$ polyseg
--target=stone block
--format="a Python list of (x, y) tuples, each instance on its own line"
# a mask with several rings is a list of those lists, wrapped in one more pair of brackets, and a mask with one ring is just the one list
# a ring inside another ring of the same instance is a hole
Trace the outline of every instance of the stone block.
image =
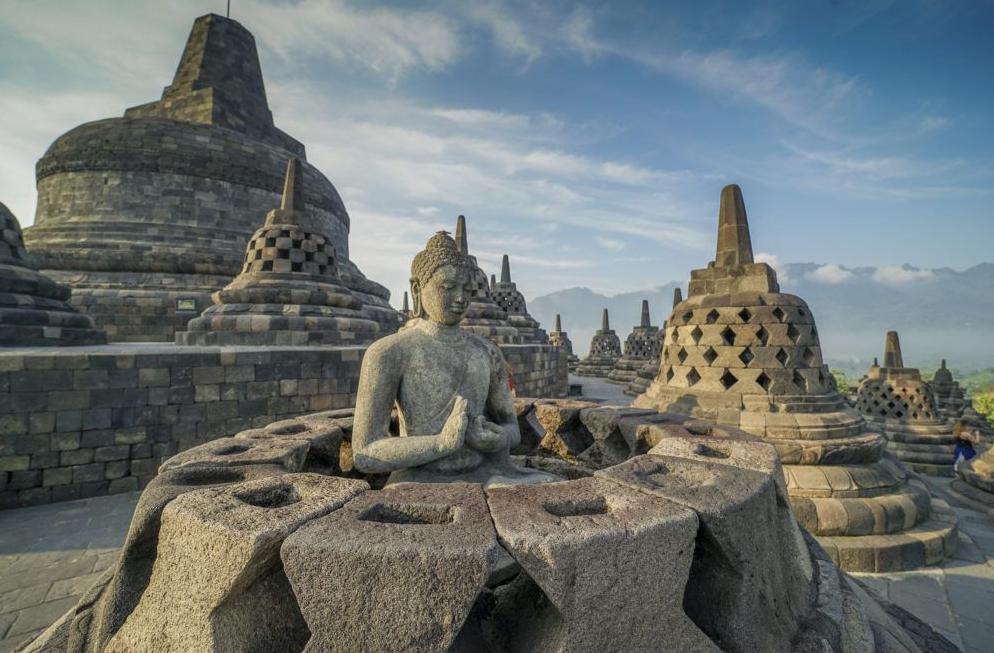
[(511, 651), (628, 651), (657, 650), (664, 642), (667, 649), (683, 651), (715, 651), (719, 650), (685, 613), (682, 604), (692, 562), (699, 523), (694, 511), (658, 497), (635, 491), (604, 479), (588, 478), (568, 482), (492, 489), (486, 494), (500, 542), (545, 595), (530, 618), (530, 628), (519, 630), (527, 639), (514, 642)]
[(104, 475), (107, 480), (113, 480), (121, 478), (129, 474), (130, 468), (130, 460), (116, 460), (107, 462), (105, 465)]
[(66, 467), (56, 467), (43, 470), (42, 485), (45, 486), (66, 485), (73, 482), (73, 472), (72, 468)]
[(90, 482), (100, 482), (104, 481), (104, 463), (91, 463), (89, 464), (77, 465), (70, 468), (73, 474), (73, 483), (78, 484)]
[(8, 476), (7, 487), (8, 490), (23, 490), (40, 486), (42, 485), (42, 470), (24, 470), (22, 471), (11, 471)]
[[(306, 525), (285, 541), (280, 556), (312, 636), (304, 651), (345, 651), (370, 652), (392, 650), (449, 651), (477, 598), (485, 586), (493, 564), (501, 557), (481, 487), (475, 484), (400, 484), (378, 492), (367, 492), (334, 513)], [(319, 573), (328, 569), (349, 569), (349, 574)]]
[(113, 446), (99, 447), (94, 449), (94, 461), (99, 462), (104, 462), (116, 460), (122, 460), (128, 458), (130, 453), (128, 445), (115, 445)]
[(38, 412), (29, 414), (29, 433), (49, 433), (55, 430), (56, 413), (52, 412)]
[(694, 553), (694, 570), (683, 599), (684, 607), (699, 627), (724, 651), (784, 650), (789, 648), (810, 605), (811, 595), (810, 555), (803, 541), (797, 538), (790, 508), (779, 503), (773, 475), (742, 468), (670, 456), (647, 455), (637, 457), (616, 466), (596, 472), (597, 476), (687, 507), (697, 514), (702, 526)]
[(139, 387), (161, 387), (170, 385), (170, 372), (169, 368), (144, 368), (138, 370), (138, 383)]
[(301, 471), (310, 445), (305, 440), (275, 439), (241, 439), (232, 437), (219, 439), (182, 452), (163, 462), (161, 466), (162, 471), (173, 469), (192, 464), (213, 464), (234, 465), (257, 464), (276, 464), (291, 472)]
[[(189, 492), (170, 502), (162, 513), (156, 562), (145, 590), (130, 616), (107, 644), (106, 653), (143, 650), (230, 651), (259, 652), (301, 649), (309, 636), (280, 561), (280, 546), (285, 538), (302, 525), (343, 505), (369, 486), (360, 481), (302, 474), (274, 477), (234, 485)], [(190, 583), (195, 581), (198, 591), (189, 592)], [(160, 618), (164, 610), (171, 616), (166, 622)]]
[(138, 479), (133, 476), (124, 476), (126, 477), (116, 478), (109, 481), (107, 489), (108, 494), (116, 494), (137, 491), (139, 487)]
[(64, 466), (83, 465), (93, 462), (94, 449), (77, 449), (63, 451), (60, 455), (60, 463)]

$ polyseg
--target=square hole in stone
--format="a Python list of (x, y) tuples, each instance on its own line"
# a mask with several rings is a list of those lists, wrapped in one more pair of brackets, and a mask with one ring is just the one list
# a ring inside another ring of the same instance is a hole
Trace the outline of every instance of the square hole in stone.
[(704, 352), (703, 357), (709, 365), (712, 365), (714, 361), (718, 358), (718, 354), (712, 347), (708, 347), (706, 351)]
[(719, 379), (723, 387), (728, 390), (737, 383), (738, 379), (727, 369), (724, 374)]
[(300, 497), (293, 485), (285, 482), (278, 485), (257, 490), (240, 492), (235, 495), (237, 499), (247, 504), (262, 508), (273, 509), (284, 507), (299, 502)]
[(302, 262), (292, 262), (291, 265), (291, 271), (294, 272), (298, 272), (302, 271)]
[(266, 238), (265, 241), (265, 246), (268, 247), (275, 247), (276, 243), (276, 239), (274, 238)]
[(442, 504), (427, 504), (423, 503), (397, 504), (378, 503), (369, 507), (360, 514), (358, 519), (362, 521), (396, 524), (413, 525), (434, 525), (451, 523), (454, 517), (453, 507)]
[(262, 262), (262, 270), (265, 271), (272, 271), (273, 269), (273, 260), (266, 260)]
[(596, 497), (569, 499), (543, 502), (543, 509), (547, 512), (559, 517), (573, 517), (604, 514), (608, 513), (608, 505), (605, 497), (601, 496)]

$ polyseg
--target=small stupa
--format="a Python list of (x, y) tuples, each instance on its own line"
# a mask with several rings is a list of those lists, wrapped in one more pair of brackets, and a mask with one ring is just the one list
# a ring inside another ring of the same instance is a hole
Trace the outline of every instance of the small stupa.
[(0, 203), (0, 289), (0, 346), (56, 346), (105, 344), (107, 335), (94, 325), (92, 318), (79, 312), (68, 303), (70, 288), (60, 284), (38, 272), (28, 260), (19, 221), (4, 204)]
[(865, 380), (860, 384), (857, 397), (857, 407), (867, 421), (882, 432), (888, 440), (887, 448), (907, 466), (917, 472), (940, 476), (953, 476), (953, 451), (955, 443), (952, 423), (941, 414), (931, 388), (922, 378), (918, 369), (905, 366), (897, 331), (890, 331), (886, 334), (883, 365), (871, 367)]
[(632, 402), (635, 407), (690, 415), (741, 428), (774, 444), (783, 462), (788, 491), (797, 518), (843, 568), (852, 571), (879, 572), (912, 568), (940, 561), (956, 547), (957, 530), (954, 516), (933, 507), (927, 487), (884, 451), (885, 442), (838, 393), (832, 375), (824, 365), (816, 325), (808, 305), (799, 297), (780, 292), (776, 273), (768, 264), (754, 261), (744, 201), (739, 186), (731, 185), (721, 190), (717, 255), (707, 268), (692, 271), (687, 299), (675, 306), (666, 329), (663, 353), (658, 375), (647, 391)]
[(602, 315), (602, 328), (595, 332), (592, 338), (588, 356), (579, 363), (575, 373), (580, 376), (607, 377), (613, 369), (616, 362), (622, 355), (620, 340), (616, 333), (610, 328), (608, 308), (604, 308)]
[(946, 360), (942, 359), (940, 368), (935, 372), (932, 380), (928, 384), (932, 389), (938, 409), (942, 416), (955, 423), (960, 422), (965, 428), (978, 432), (981, 437), (981, 445), (989, 445), (994, 434), (991, 424), (975, 410), (969, 396), (955, 379), (947, 366)]
[(363, 303), (339, 282), (335, 248), (331, 239), (322, 231), (323, 221), (313, 219), (303, 203), (303, 177), (300, 162), (295, 157), (288, 162), (281, 207), (267, 213), (264, 225), (257, 230), (248, 243), (241, 273), (223, 289), (213, 294), (213, 304), (188, 324), (187, 331), (176, 333), (176, 343), (188, 345), (322, 345), (367, 344), (379, 335), (379, 325), (363, 313)]
[(557, 313), (555, 323), (555, 329), (548, 334), (550, 344), (564, 350), (567, 354), (568, 368), (569, 372), (574, 372), (579, 362), (579, 358), (574, 354), (572, 343), (568, 336), (568, 333), (562, 329), (561, 316)]
[(459, 214), (457, 221), (455, 239), (462, 253), (471, 258), (476, 268), (473, 296), (469, 308), (460, 324), (462, 328), (500, 344), (519, 344), (521, 340), (518, 329), (510, 324), (507, 313), (494, 301), (486, 275), (476, 262), (476, 258), (469, 253), (467, 229), (465, 216)]
[(523, 344), (549, 344), (548, 334), (539, 326), (539, 322), (528, 313), (525, 298), (511, 279), (509, 259), (508, 255), (504, 254), (502, 260), (501, 274), (499, 282), (491, 275), (491, 291), (493, 299), (507, 314), (509, 323), (516, 328)]
[(616, 363), (608, 378), (609, 382), (627, 385), (635, 379), (639, 370), (648, 362), (654, 359), (658, 361), (661, 345), (660, 328), (651, 324), (648, 300), (642, 300), (640, 322), (627, 337), (624, 344), (623, 355)]
[[(638, 370), (635, 376), (624, 391), (626, 395), (636, 397), (645, 392), (654, 380), (659, 370), (660, 361), (660, 357), (667, 325), (667, 321), (664, 320), (663, 324), (658, 333), (659, 345), (655, 357), (645, 362)], [(682, 292), (680, 287), (674, 288), (672, 306), (674, 307), (682, 301)]]

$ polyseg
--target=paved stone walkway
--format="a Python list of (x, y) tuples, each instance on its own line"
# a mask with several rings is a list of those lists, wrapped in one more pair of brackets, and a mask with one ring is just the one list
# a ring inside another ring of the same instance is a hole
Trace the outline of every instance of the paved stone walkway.
[[(35, 636), (71, 607), (102, 571), (113, 563), (125, 535), (138, 495), (131, 493), (20, 509), (0, 511), (0, 653), (6, 653)], [(961, 541), (957, 557), (935, 566), (912, 572), (885, 574), (858, 574), (858, 578), (878, 593), (937, 628), (948, 639), (969, 653), (994, 652), (994, 521), (970, 509), (958, 506), (947, 496), (948, 479), (926, 478), (939, 502), (947, 502), (960, 517)]]
[(597, 399), (602, 400), (608, 405), (628, 406), (633, 398), (623, 394), (626, 386), (607, 382), (605, 378), (595, 377), (589, 377), (569, 375), (569, 384), (580, 384), (582, 388), (582, 395), (572, 399)]
[(7, 653), (45, 629), (72, 606), (105, 569), (112, 565), (126, 534), (138, 493), (127, 493), (96, 498), (10, 510), (0, 511), (0, 653)]

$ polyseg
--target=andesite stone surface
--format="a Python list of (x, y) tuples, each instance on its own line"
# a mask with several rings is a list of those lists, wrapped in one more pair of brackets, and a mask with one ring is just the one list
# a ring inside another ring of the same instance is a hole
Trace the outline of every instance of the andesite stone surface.
[[(905, 629), (831, 562), (815, 541), (803, 536), (781, 491), (785, 484), (774, 447), (731, 427), (709, 427), (697, 420), (628, 409), (606, 409), (593, 403), (520, 399), (515, 407), (524, 437), (516, 458), (524, 463), (571, 470), (572, 481), (482, 491), (478, 484), (394, 484), (382, 490), (385, 475), (361, 475), (351, 462), (352, 410), (331, 411), (277, 423), (236, 436), (251, 449), (273, 439), (308, 443), (309, 452), (282, 465), (234, 457), (224, 463), (205, 444), (200, 462), (194, 457), (156, 478), (144, 492), (120, 560), (69, 612), (24, 649), (31, 652), (90, 653), (157, 650), (238, 651), (376, 651), (390, 649), (491, 652), (569, 650), (778, 651), (842, 651), (919, 652), (915, 634), (939, 635), (910, 616)], [(589, 424), (599, 437), (620, 432), (631, 442), (628, 463), (616, 466), (566, 461), (544, 447), (536, 429), (578, 442)], [(327, 448), (331, 433), (340, 433), (336, 458)]]
[(739, 187), (731, 185), (721, 191), (718, 246), (715, 259), (707, 268), (692, 271), (687, 299), (675, 306), (667, 324), (663, 355), (657, 377), (644, 394), (635, 399), (632, 406), (701, 417), (721, 425), (732, 425), (770, 441), (781, 455), (790, 498), (799, 522), (815, 535), (834, 561), (846, 570), (879, 572), (912, 568), (941, 561), (956, 545), (957, 529), (953, 515), (933, 509), (927, 487), (884, 451), (885, 441), (837, 392), (832, 375), (823, 362), (817, 329), (810, 309), (801, 298), (780, 292), (775, 271), (766, 264), (754, 262), (744, 202)]
[(523, 343), (530, 344), (549, 344), (549, 336), (544, 330), (540, 328), (539, 323), (528, 313), (525, 298), (511, 279), (509, 258), (506, 253), (502, 259), (501, 275), (499, 282), (492, 278), (491, 293), (496, 304), (502, 308), (507, 314), (509, 323), (517, 329)]
[(70, 289), (39, 273), (29, 261), (24, 245), (20, 223), (4, 204), (0, 203), (0, 346), (26, 347), (31, 346), (60, 346), (101, 344), (106, 342), (106, 334), (97, 328), (90, 317), (80, 313), (69, 304)]
[(369, 317), (397, 327), (387, 289), (366, 278), (349, 259), (348, 238), (350, 219), (338, 191), (318, 169), (307, 163), (303, 144), (274, 126), (253, 35), (236, 21), (210, 13), (195, 20), (174, 77), (158, 101), (127, 109), (124, 116), (82, 124), (57, 138), (37, 163), (38, 200), (34, 226), (25, 231), (26, 245), (34, 263), (56, 281), (73, 287), (72, 304), (95, 319), (113, 341), (173, 341), (174, 333), (210, 304), (210, 295), (227, 284), (242, 266), (245, 243), (263, 218), (259, 209), (278, 205), (287, 159), (297, 157), (307, 188), (302, 200), (337, 254), (340, 279), (364, 303)]
[(615, 331), (610, 328), (608, 309), (604, 308), (602, 314), (602, 326), (592, 337), (588, 356), (580, 361), (576, 368), (575, 373), (579, 376), (607, 377), (613, 369), (616, 362), (622, 355), (620, 340)]
[(580, 359), (573, 353), (573, 346), (567, 332), (562, 329), (561, 317), (558, 313), (556, 316), (555, 329), (548, 334), (550, 343), (554, 346), (558, 347), (566, 353), (567, 357), (568, 371), (573, 372), (578, 364)]
[(930, 385), (923, 380), (918, 369), (905, 366), (897, 331), (886, 333), (883, 366), (872, 366), (859, 386), (857, 394), (857, 407), (867, 421), (886, 436), (888, 449), (908, 467), (917, 472), (941, 476), (953, 476), (953, 452), (955, 441), (952, 423), (940, 412)]
[[(659, 370), (660, 362), (660, 356), (662, 352), (668, 322), (664, 320), (663, 324), (659, 332), (659, 349), (656, 354), (655, 358), (650, 359), (640, 366), (635, 376), (624, 391), (626, 395), (636, 397), (645, 392), (654, 380)], [(683, 300), (681, 287), (674, 288), (672, 306), (673, 308)]]

